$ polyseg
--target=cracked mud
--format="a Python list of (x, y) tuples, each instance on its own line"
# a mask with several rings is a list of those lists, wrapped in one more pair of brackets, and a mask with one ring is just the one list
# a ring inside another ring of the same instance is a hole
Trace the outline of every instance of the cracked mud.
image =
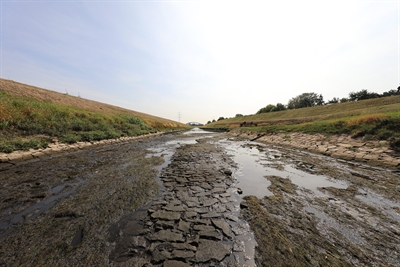
[(400, 266), (400, 180), (399, 173), (385, 167), (379, 168), (348, 161), (343, 161), (303, 151), (233, 138), (220, 134), (204, 133), (195, 131), (184, 134), (171, 134), (110, 145), (89, 148), (13, 164), (0, 163), (0, 266), (255, 266)]

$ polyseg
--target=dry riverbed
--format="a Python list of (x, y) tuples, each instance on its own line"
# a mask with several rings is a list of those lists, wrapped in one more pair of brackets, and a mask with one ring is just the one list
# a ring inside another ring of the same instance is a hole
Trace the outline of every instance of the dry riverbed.
[(194, 131), (186, 134), (171, 134), (107, 145), (95, 146), (20, 162), (0, 164), (0, 266), (246, 266), (400, 266), (400, 179), (399, 174), (384, 167), (380, 168), (335, 159), (298, 150), (242, 140), (220, 134), (203, 133)]

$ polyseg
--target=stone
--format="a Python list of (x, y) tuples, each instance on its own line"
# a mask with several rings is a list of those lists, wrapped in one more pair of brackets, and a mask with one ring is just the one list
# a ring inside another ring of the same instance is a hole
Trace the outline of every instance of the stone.
[(232, 221), (237, 222), (238, 220), (238, 218), (237, 217), (230, 214), (225, 214), (224, 217), (229, 220)]
[(192, 266), (184, 262), (175, 260), (166, 260), (165, 262), (164, 260), (163, 267), (189, 267)]
[(171, 220), (175, 221), (180, 219), (181, 215), (179, 212), (174, 212), (161, 210), (157, 210), (159, 211), (156, 211), (151, 214), (151, 218), (154, 219)]
[(157, 226), (155, 227), (163, 228), (163, 229), (167, 228), (171, 229), (174, 228), (175, 222), (173, 221), (157, 220), (159, 221), (156, 221), (155, 225)]
[(200, 237), (206, 238), (209, 239), (214, 239), (221, 240), (222, 238), (221, 234), (218, 232), (214, 230), (215, 231), (201, 231), (198, 233)]
[(174, 250), (172, 253), (172, 258), (176, 258), (183, 259), (193, 258), (195, 255), (196, 254), (192, 251), (182, 250)]
[(150, 240), (154, 241), (158, 241), (177, 242), (183, 242), (185, 241), (182, 234), (173, 232), (170, 230), (161, 230), (153, 234), (151, 234), (147, 236)]
[(178, 229), (179, 230), (183, 232), (188, 233), (190, 229), (190, 223), (182, 220), (180, 222), (179, 220)]
[(218, 203), (218, 200), (214, 198), (210, 199), (205, 199), (203, 202), (203, 206), (206, 207), (214, 205), (216, 203)]
[(215, 228), (212, 226), (206, 225), (200, 224), (202, 225), (194, 225), (193, 228), (194, 230), (201, 231), (215, 231)]
[(191, 211), (187, 211), (189, 212), (185, 212), (184, 215), (185, 218), (192, 218), (197, 216), (197, 212)]
[(209, 212), (201, 215), (202, 218), (217, 218), (222, 216), (218, 213), (213, 211), (211, 212)]
[(223, 232), (225, 236), (230, 237), (231, 237), (230, 225), (226, 222), (224, 220), (212, 219), (211, 221), (213, 224), (214, 225)]
[(222, 261), (226, 256), (230, 255), (231, 251), (231, 247), (228, 245), (215, 241), (203, 239), (200, 239), (198, 249), (195, 256), (197, 262), (207, 262), (211, 260), (213, 260)]
[(152, 256), (153, 261), (158, 262), (163, 261), (169, 259), (171, 259), (171, 253), (165, 250), (158, 250), (157, 248), (153, 251)]
[(164, 205), (163, 209), (169, 211), (180, 212), (185, 211), (185, 207), (183, 206), (175, 206), (170, 204), (165, 206)]
[(171, 243), (171, 244), (175, 249), (184, 250), (188, 250), (197, 251), (197, 248), (196, 247), (191, 245), (187, 243)]

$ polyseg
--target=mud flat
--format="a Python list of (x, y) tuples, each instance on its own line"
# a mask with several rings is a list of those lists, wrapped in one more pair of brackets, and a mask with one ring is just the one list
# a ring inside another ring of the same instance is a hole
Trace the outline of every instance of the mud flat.
[[(222, 141), (239, 166), (239, 170), (232, 175), (239, 180), (238, 186), (243, 185), (244, 200), (241, 205), (241, 214), (249, 223), (257, 241), (256, 258), (257, 266), (400, 266), (400, 177), (397, 172), (383, 166), (379, 167), (353, 161), (340, 160), (302, 150), (256, 142), (245, 141), (232, 137)], [(246, 181), (263, 186), (264, 192), (259, 188), (246, 187)]]
[(22, 161), (0, 163), (0, 266), (109, 266), (109, 255), (114, 248), (107, 240), (107, 233), (111, 225), (153, 199), (159, 190), (158, 173), (157, 167), (165, 161), (161, 156), (146, 157), (149, 148), (163, 144), (169, 140), (176, 140), (176, 135), (173, 134), (138, 140), (126, 141), (89, 147), (79, 150), (71, 149), (66, 152), (53, 154), (33, 159)]
[(328, 136), (321, 134), (316, 134), (312, 135), (303, 133), (284, 133), (268, 134), (264, 135), (250, 132), (244, 133), (239, 133), (233, 130), (229, 135), (239, 136), (248, 140), (255, 140), (271, 144), (287, 146), (304, 150), (306, 150), (346, 160), (352, 160), (360, 162), (367, 162), (371, 164), (391, 167), (400, 170), (400, 154), (390, 149), (387, 141), (366, 140), (365, 138), (358, 138), (354, 139), (347, 135), (336, 135)]
[(400, 178), (398, 172), (385, 166), (373, 166), (366, 163), (339, 159), (288, 147), (250, 141), (224, 134), (206, 133), (200, 131), (198, 136), (195, 132), (155, 136), (147, 139), (124, 141), (53, 154), (24, 161), (8, 161), (0, 163), (0, 266), (219, 266), (400, 266)]
[(165, 190), (162, 197), (153, 202), (140, 213), (135, 213), (133, 217), (128, 217), (123, 219), (111, 228), (110, 242), (116, 243), (115, 250), (110, 254), (110, 259), (127, 266), (141, 266), (146, 263), (155, 266), (254, 266), (254, 251), (255, 243), (248, 224), (238, 218), (239, 212), (239, 205), (231, 169), (234, 163), (223, 151), (223, 149), (207, 142), (205, 138), (194, 144), (188, 144), (178, 148), (169, 165), (162, 171), (161, 178), (164, 182)]

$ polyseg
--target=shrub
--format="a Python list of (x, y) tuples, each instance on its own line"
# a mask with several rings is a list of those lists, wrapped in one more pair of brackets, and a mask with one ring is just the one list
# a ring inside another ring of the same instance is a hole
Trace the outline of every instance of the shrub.
[(390, 143), (390, 148), (397, 152), (400, 152), (400, 138), (394, 138), (390, 141), (389, 145)]

